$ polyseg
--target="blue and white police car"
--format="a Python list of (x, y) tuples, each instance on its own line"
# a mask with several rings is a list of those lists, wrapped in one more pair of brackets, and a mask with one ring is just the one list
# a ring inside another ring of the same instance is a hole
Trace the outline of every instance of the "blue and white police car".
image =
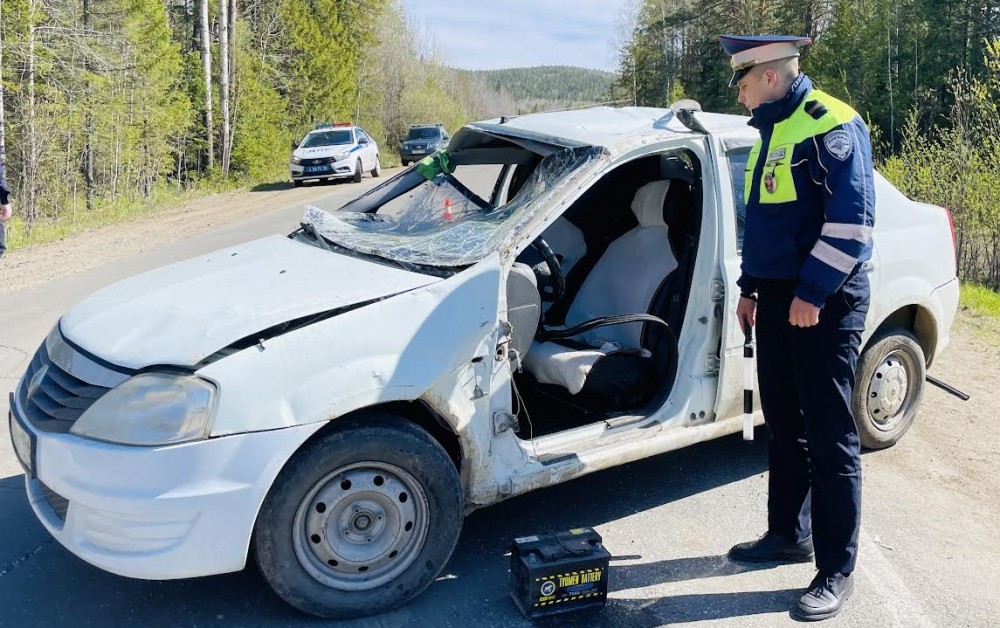
[(345, 123), (321, 124), (307, 134), (293, 151), (289, 167), (293, 185), (297, 187), (310, 180), (327, 180), (348, 178), (355, 182), (360, 182), (365, 171), (369, 171), (373, 177), (381, 176), (381, 165), (378, 146), (374, 139), (360, 127), (350, 122)]

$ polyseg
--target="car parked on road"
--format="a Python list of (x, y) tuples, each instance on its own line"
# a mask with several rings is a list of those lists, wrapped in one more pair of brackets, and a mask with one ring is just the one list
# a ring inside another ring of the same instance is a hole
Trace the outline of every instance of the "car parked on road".
[[(343, 617), (381, 612), (411, 600), (434, 581), (449, 559), (467, 513), (516, 495), (741, 430), (744, 337), (736, 321), (745, 164), (756, 135), (743, 117), (648, 108), (596, 108), (473, 123), (457, 132), (448, 147), (330, 213), (308, 207), (300, 227), (287, 237), (274, 235), (133, 277), (97, 292), (65, 314), (39, 348), (11, 399), (10, 429), (32, 508), (47, 530), (69, 551), (104, 570), (140, 579), (186, 578), (237, 571), (253, 556), (268, 584), (287, 602), (316, 616)], [(914, 421), (928, 368), (947, 345), (958, 299), (953, 236), (946, 209), (911, 201), (876, 173), (875, 254), (864, 269), (871, 277), (872, 296), (854, 403), (863, 442), (869, 449), (891, 446)]]
[(321, 124), (307, 134), (299, 144), (294, 147), (289, 167), (293, 185), (297, 187), (310, 180), (323, 180), (350, 179), (356, 183), (361, 181), (364, 172), (368, 171), (374, 177), (381, 177), (381, 163), (378, 146), (374, 139), (361, 128), (349, 123)]
[(404, 167), (415, 161), (419, 161), (428, 155), (437, 151), (446, 148), (450, 138), (443, 125), (439, 124), (412, 125), (407, 135), (401, 143), (399, 149), (401, 162)]

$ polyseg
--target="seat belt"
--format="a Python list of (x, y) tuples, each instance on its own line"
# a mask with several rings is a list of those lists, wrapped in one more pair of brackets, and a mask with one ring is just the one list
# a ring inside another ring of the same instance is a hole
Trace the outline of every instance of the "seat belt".
[(544, 342), (551, 340), (570, 338), (595, 328), (607, 326), (639, 322), (660, 324), (665, 328), (670, 336), (673, 336), (673, 332), (664, 320), (649, 314), (631, 314), (600, 317), (569, 328), (555, 329), (542, 329), (537, 336), (538, 340)]

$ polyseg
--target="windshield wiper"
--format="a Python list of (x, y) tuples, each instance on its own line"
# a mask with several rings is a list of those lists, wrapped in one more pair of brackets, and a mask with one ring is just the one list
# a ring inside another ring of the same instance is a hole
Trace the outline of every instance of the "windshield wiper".
[(300, 222), (300, 228), (298, 231), (306, 234), (314, 239), (318, 243), (320, 247), (329, 252), (333, 250), (329, 245), (326, 239), (320, 235), (313, 224), (309, 222)]
[(420, 264), (403, 261), (370, 253), (355, 252), (356, 254), (360, 254), (379, 262), (388, 263), (410, 272), (420, 273), (424, 272), (424, 267)]

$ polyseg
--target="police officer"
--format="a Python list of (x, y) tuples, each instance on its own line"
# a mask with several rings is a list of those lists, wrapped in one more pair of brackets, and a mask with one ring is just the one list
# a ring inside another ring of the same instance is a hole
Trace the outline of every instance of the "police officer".
[(5, 163), (0, 159), (0, 257), (2, 257), (6, 249), (5, 242), (5, 223), (12, 217), (12, 208), (9, 202), (9, 195), (10, 191), (5, 178)]
[(807, 562), (815, 558), (818, 574), (792, 610), (793, 618), (816, 621), (836, 615), (853, 590), (861, 505), (860, 439), (851, 404), (861, 337), (869, 302), (869, 282), (862, 265), (870, 256), (875, 201), (870, 140), (866, 124), (850, 106), (813, 87), (810, 78), (798, 71), (799, 46), (810, 43), (808, 38), (781, 36), (719, 36), (734, 71), (730, 85), (739, 89), (738, 101), (748, 109), (761, 136), (750, 153), (745, 178), (746, 217), (738, 315), (741, 324), (756, 327), (759, 394), (769, 433), (768, 530), (759, 540), (734, 546), (729, 557), (744, 562)]

